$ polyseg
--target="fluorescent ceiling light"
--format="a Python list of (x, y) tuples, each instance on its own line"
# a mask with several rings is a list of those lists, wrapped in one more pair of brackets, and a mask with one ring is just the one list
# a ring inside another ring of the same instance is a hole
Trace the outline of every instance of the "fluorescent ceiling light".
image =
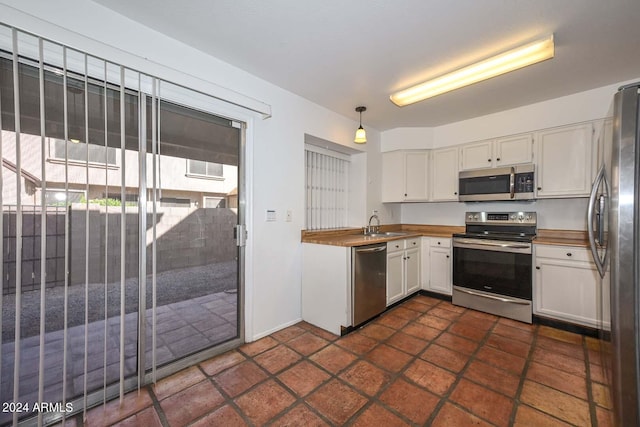
[(395, 93), (390, 96), (391, 101), (399, 106), (404, 106), (481, 81), (548, 59), (553, 58), (554, 54), (554, 48), (553, 35), (546, 38), (527, 44), (436, 78)]

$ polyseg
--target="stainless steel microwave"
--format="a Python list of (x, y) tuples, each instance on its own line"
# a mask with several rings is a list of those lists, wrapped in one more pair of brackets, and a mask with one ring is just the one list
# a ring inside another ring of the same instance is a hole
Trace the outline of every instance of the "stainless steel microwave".
[(530, 200), (534, 199), (535, 171), (534, 164), (523, 164), (509, 167), (464, 171), (459, 172), (459, 201)]

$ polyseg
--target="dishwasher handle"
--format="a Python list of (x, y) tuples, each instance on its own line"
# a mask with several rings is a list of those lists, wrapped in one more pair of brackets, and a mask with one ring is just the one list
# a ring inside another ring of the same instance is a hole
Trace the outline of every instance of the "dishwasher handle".
[(360, 249), (360, 248), (355, 249), (355, 252), (360, 253), (369, 253), (380, 252), (386, 250), (386, 244), (385, 246), (381, 246), (370, 248), (364, 248)]

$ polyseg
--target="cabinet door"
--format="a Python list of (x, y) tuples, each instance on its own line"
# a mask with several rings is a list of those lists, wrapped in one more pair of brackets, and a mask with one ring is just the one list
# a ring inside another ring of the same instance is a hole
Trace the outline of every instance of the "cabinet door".
[(493, 140), (487, 140), (463, 145), (460, 150), (461, 156), (460, 169), (465, 170), (487, 168), (493, 167), (494, 163), (493, 150)]
[(404, 184), (404, 176), (403, 172), (404, 168), (404, 154), (400, 151), (394, 151), (382, 153), (382, 202), (399, 202), (403, 200), (405, 191)]
[(424, 201), (428, 200), (428, 157), (429, 153), (425, 151), (426, 152), (405, 152), (405, 187), (404, 200), (411, 201)]
[(400, 300), (405, 294), (403, 287), (404, 273), (404, 251), (403, 251), (388, 253), (387, 256), (387, 275), (386, 279), (387, 291), (387, 305), (389, 305), (396, 301)]
[(434, 149), (431, 154), (432, 163), (431, 168), (432, 172), (431, 179), (431, 201), (454, 201), (458, 200), (458, 148)]
[(591, 327), (599, 327), (598, 316), (598, 302), (600, 298), (599, 280), (597, 271), (592, 263), (583, 261), (570, 261), (562, 259), (542, 258), (536, 258), (535, 282), (536, 288), (535, 292), (534, 313)]
[(420, 289), (420, 265), (421, 261), (420, 256), (420, 248), (414, 248), (405, 250), (405, 273), (406, 291), (406, 295), (412, 294)]
[(536, 135), (537, 153), (537, 170), (536, 177), (538, 198), (553, 197), (588, 197), (590, 192), (592, 180), (592, 171), (593, 127), (591, 122), (582, 124), (562, 127), (539, 132)]
[(432, 291), (452, 295), (451, 270), (451, 264), (450, 249), (447, 248), (431, 247), (429, 256), (430, 266), (430, 276), (429, 289)]
[(508, 166), (517, 164), (530, 163), (533, 161), (533, 138), (532, 134), (524, 134), (495, 139), (495, 166)]

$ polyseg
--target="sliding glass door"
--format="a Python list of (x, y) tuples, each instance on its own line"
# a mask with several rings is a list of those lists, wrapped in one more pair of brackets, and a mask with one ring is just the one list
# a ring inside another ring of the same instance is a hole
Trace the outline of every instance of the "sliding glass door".
[(212, 99), (204, 95), (10, 28), (0, 25), (0, 145), (2, 161), (1, 200), (2, 260), (0, 402), (46, 402), (60, 404), (52, 410), (43, 412), (28, 408), (0, 413), (0, 425), (31, 417), (47, 422), (100, 403), (242, 341), (241, 269), (243, 248), (236, 243), (235, 233), (242, 220), (242, 126), (211, 113)]

